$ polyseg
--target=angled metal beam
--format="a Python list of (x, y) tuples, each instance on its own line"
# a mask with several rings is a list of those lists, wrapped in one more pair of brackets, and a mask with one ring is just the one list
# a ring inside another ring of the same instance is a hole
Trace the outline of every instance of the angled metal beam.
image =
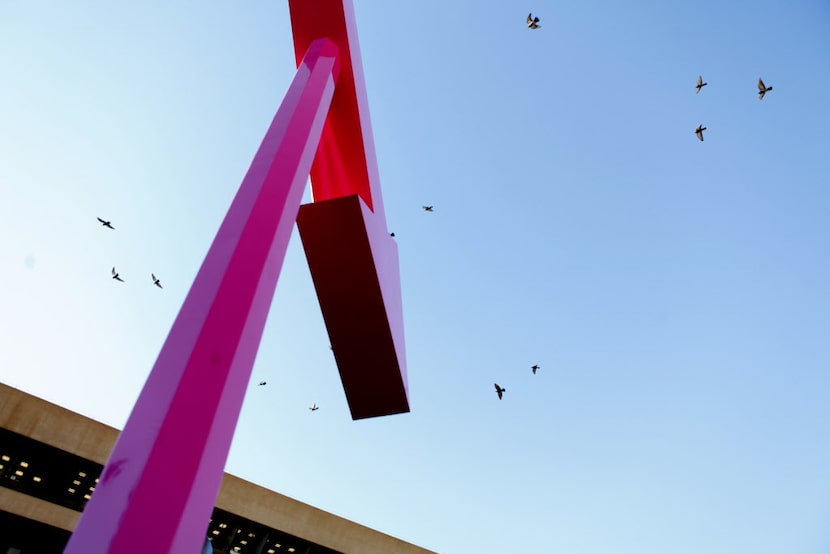
[(196, 277), (144, 387), (106, 465), (96, 489), (64, 551), (73, 554), (127, 554), (148, 552), (180, 553), (199, 552), (220, 485), (224, 467), (287, 246), (333, 94), (339, 69), (337, 46), (323, 38), (310, 45)]
[(197, 552), (202, 543), (293, 225), (297, 218), (306, 176), (311, 172), (314, 203), (303, 207), (299, 218), (300, 230), (353, 419), (409, 411), (396, 244), (387, 233), (351, 0), (289, 0), (299, 69), (246, 175), (193, 284), (65, 552), (73, 554), (138, 554), (148, 550), (169, 553)]
[(312, 203), (301, 207), (298, 226), (353, 420), (357, 419), (408, 412), (409, 406), (397, 244), (389, 235), (384, 211), (352, 0), (289, 0), (297, 63), (308, 45), (323, 36), (331, 39), (339, 48), (342, 70), (311, 171)]

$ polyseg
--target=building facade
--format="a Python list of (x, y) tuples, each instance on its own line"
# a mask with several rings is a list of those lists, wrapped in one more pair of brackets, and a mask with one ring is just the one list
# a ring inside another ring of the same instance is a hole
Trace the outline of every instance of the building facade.
[[(119, 433), (116, 429), (6, 385), (0, 383), (0, 554), (56, 554), (61, 553), (97, 483), (100, 474)], [(316, 508), (226, 473), (206, 533), (216, 554), (436, 554), (430, 551)]]

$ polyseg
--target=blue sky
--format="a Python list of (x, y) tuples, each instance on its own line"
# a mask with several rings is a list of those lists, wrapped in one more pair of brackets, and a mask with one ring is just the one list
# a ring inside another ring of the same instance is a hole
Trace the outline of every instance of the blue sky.
[[(396, 2), (354, 0), (386, 211), (400, 249), (411, 414), (351, 422), (298, 236), (292, 237), (226, 470), (331, 512), (442, 553), (565, 552), (571, 554), (826, 553), (830, 547), (830, 342), (830, 194), (827, 189), (830, 70), (830, 6), (825, 2), (598, 2), (518, 4), (491, 0)], [(0, 0), (0, 380), (120, 428), (294, 72), (287, 2), (30, 2)], [(528, 10), (541, 17), (542, 28), (532, 32), (523, 25)], [(758, 102), (757, 78), (775, 89)], [(698, 96), (693, 89), (698, 74), (709, 83)], [(116, 230), (101, 229), (95, 217), (111, 219)], [(707, 127), (703, 144), (693, 134), (699, 123)], [(150, 272), (162, 278), (163, 291), (151, 286)], [(109, 279), (115, 265), (127, 282)], [(494, 381), (508, 389), (499, 402)]]

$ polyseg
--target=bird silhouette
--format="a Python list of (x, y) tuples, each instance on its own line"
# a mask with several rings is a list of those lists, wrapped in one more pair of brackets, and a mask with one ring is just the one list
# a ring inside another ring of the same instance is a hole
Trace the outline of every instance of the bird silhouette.
[(766, 93), (773, 90), (773, 87), (766, 87), (764, 83), (760, 77), (758, 81), (758, 85), (759, 93), (758, 91), (759, 99), (760, 100), (762, 100), (765, 94)]
[(262, 381), (258, 383), (258, 386), (263, 386), (267, 384), (267, 382), (266, 381)]
[(495, 389), (497, 393), (499, 400), (501, 400), (504, 392), (506, 392), (506, 389), (501, 387), (496, 383), (494, 383)]
[(701, 126), (703, 125), (700, 125), (696, 128), (695, 133), (701, 142), (702, 141), (704, 140), (703, 135), (703, 131), (707, 129), (708, 128)]
[(536, 374), (536, 371), (541, 367), (538, 365), (533, 365), (531, 368), (534, 375)]
[(389, 236), (394, 238), (395, 237), (395, 233), (393, 232), (391, 232), (390, 234), (391, 235)]
[(151, 272), (151, 277), (154, 284), (159, 288), (163, 288), (161, 284), (160, 285), (160, 280), (153, 274)]
[(702, 88), (703, 87), (708, 85), (708, 83), (704, 82), (703, 83), (702, 76), (699, 76), (697, 82), (696, 89), (696, 93), (699, 93)]
[(124, 281), (120, 276), (118, 272), (116, 270), (114, 266), (112, 269), (112, 278), (119, 281), (124, 282)]
[(102, 226), (107, 227), (114, 230), (114, 228), (111, 224), (111, 221), (107, 221), (99, 217), (97, 217), (98, 221), (102, 223)]
[(541, 27), (541, 25), (539, 25), (539, 21), (540, 21), (539, 17), (534, 17), (533, 18), (532, 13), (529, 13), (527, 17), (527, 22), (528, 28), (533, 29), (537, 29)]
[(309, 410), (314, 411), (318, 410), (319, 408), (320, 407), (315, 404), (317, 403), (313, 403), (311, 407), (309, 407)]
[(433, 212), (433, 206), (428, 206), (424, 205), (423, 207), (422, 205), (422, 209), (427, 212)]

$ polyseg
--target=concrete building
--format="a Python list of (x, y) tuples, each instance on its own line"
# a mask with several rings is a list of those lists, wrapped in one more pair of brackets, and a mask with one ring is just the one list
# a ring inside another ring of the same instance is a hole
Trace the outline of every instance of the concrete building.
[[(0, 383), (0, 554), (54, 554), (62, 551), (96, 485), (98, 478), (118, 435), (119, 430)], [(216, 553), (241, 554), (431, 554), (435, 553), (292, 499), (226, 473), (206, 532)]]

